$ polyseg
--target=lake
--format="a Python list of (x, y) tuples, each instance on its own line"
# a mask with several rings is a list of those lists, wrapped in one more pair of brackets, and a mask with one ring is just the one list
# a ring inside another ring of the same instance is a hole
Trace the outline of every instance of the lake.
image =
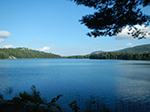
[[(47, 98), (47, 101), (52, 101), (50, 100), (60, 94), (64, 96), (57, 101), (62, 107), (66, 112), (68, 109), (68, 104), (75, 100), (77, 101), (81, 108), (86, 108), (87, 103), (90, 101), (96, 101), (103, 102), (110, 110), (114, 110), (116, 106), (118, 107), (122, 107), (126, 106), (130, 107), (132, 104), (132, 108), (124, 111), (133, 111), (132, 109), (137, 109), (135, 111), (140, 111), (145, 109), (147, 112), (150, 107), (150, 61), (135, 61), (113, 60), (101, 60), (79, 59), (19, 59), (15, 60), (0, 60), (0, 93), (4, 95), (4, 99), (10, 99), (16, 95), (20, 92), (26, 91), (31, 92), (31, 86), (34, 85), (36, 86), (37, 90), (39, 90), (43, 98)], [(9, 87), (13, 88), (13, 93), (9, 95), (7, 91)]]

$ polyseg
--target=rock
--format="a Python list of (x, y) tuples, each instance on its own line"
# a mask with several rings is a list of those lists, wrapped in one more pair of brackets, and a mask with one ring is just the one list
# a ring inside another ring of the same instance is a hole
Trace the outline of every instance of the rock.
[(17, 58), (13, 56), (10, 56), (7, 58), (12, 59), (17, 59)]

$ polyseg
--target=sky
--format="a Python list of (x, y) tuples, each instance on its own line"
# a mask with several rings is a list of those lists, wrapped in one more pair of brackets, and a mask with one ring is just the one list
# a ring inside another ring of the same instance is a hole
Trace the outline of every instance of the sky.
[[(0, 48), (11, 48), (24, 47), (35, 50), (43, 51), (45, 52), (58, 54), (62, 56), (79, 55), (85, 55), (95, 51), (111, 51), (123, 49), (128, 47), (132, 47), (145, 44), (150, 44), (150, 37), (143, 39), (137, 40), (139, 39), (134, 39), (126, 33), (126, 28), (122, 33), (115, 37), (102, 37), (92, 38), (87, 36), (86, 33), (90, 31), (87, 27), (79, 23), (79, 20), (85, 15), (94, 13), (94, 9), (83, 6), (78, 6), (73, 2), (66, 0), (0, 0)], [(146, 14), (149, 14), (150, 7), (148, 7), (143, 10)], [(150, 27), (148, 27), (144, 30), (150, 31)], [(142, 28), (144, 27), (140, 26), (136, 26)]]

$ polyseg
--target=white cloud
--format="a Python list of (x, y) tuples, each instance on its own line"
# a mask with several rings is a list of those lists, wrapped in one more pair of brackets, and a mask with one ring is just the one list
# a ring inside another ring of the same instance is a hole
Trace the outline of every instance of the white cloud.
[(37, 41), (42, 41), (43, 39), (38, 38)]
[(6, 45), (1, 48), (12, 48), (14, 46), (12, 45)]
[(4, 41), (4, 39), (0, 38), (0, 42)]
[[(130, 35), (128, 35), (129, 30), (127, 29), (130, 27), (126, 26), (128, 27), (125, 27), (125, 29), (123, 29), (121, 33), (116, 36), (115, 39), (119, 39), (117, 40), (122, 39), (135, 39)], [(142, 26), (138, 25), (135, 25), (136, 28), (141, 29), (141, 31), (147, 31), (147, 32), (150, 31), (150, 26), (145, 27), (145, 25), (140, 25)], [(150, 34), (149, 36), (147, 33), (146, 38), (150, 38)], [(149, 33), (150, 33), (150, 32), (149, 32)]]
[(49, 51), (51, 48), (47, 46), (40, 49), (42, 51)]
[(128, 43), (126, 44), (116, 44), (116, 46), (126, 47), (133, 46), (133, 44), (132, 43)]
[(53, 49), (53, 44), (51, 47), (47, 46), (44, 47), (37, 50), (44, 51), (50, 51), (48, 50)]
[(131, 43), (127, 43), (126, 46), (133, 46), (133, 44)]
[(6, 31), (0, 31), (0, 38), (5, 38), (11, 36), (10, 32)]

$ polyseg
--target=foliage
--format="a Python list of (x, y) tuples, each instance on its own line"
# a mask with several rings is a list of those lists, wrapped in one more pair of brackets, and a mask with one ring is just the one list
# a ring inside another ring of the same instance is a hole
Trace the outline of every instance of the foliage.
[(61, 110), (61, 108), (57, 103), (56, 105), (57, 100), (61, 97), (63, 97), (63, 95), (59, 94), (57, 97), (52, 99), (50, 103), (47, 104), (47, 105), (50, 109), (52, 106), (58, 108), (56, 109)]
[(2, 94), (0, 94), (0, 99), (3, 100), (3, 98), (4, 98)]
[(19, 96), (13, 98), (13, 101), (20, 103), (27, 103), (29, 100), (31, 102), (40, 104), (44, 102), (43, 101), (40, 96), (40, 92), (36, 90), (35, 86), (34, 85), (31, 87), (32, 93), (33, 94), (30, 94), (24, 91), (23, 93), (19, 93)]
[(6, 87), (5, 93), (10, 94), (13, 92), (13, 87), (8, 87), (7, 89)]
[(61, 95), (58, 95), (55, 99), (54, 97), (51, 101), (51, 104), (54, 104), (59, 98), (63, 96), (64, 95), (59, 94)]
[(136, 25), (140, 25), (144, 24), (145, 26), (145, 27), (149, 25), (150, 20), (150, 16), (143, 13), (141, 9), (149, 5), (150, 5), (150, 0), (71, 0), (69, 1), (73, 1), (78, 5), (83, 5), (88, 7), (93, 8), (96, 10), (94, 14), (84, 15), (80, 21), (82, 25), (83, 24), (93, 31), (90, 31), (92, 32), (86, 34), (91, 37), (94, 36), (94, 37), (101, 36), (115, 36), (119, 33), (127, 26), (129, 26), (128, 30), (132, 32), (128, 32), (135, 38), (141, 39), (146, 37), (147, 32), (142, 31), (135, 26)]
[(127, 48), (122, 50), (116, 51), (119, 52), (124, 52), (137, 53), (146, 53), (150, 52), (150, 44), (145, 44), (147, 45), (142, 45), (133, 47), (131, 48)]
[(69, 58), (82, 59), (89, 58), (89, 55), (75, 55), (74, 56), (70, 56), (66, 57)]
[(148, 53), (139, 54), (141, 53), (135, 53), (121, 52), (104, 52), (106, 53), (92, 54), (90, 57), (90, 59), (115, 59), (130, 60), (150, 60), (150, 52)]
[(10, 57), (8, 56), (13, 56), (19, 59), (26, 58), (61, 58), (61, 56), (55, 54), (42, 52), (34, 50), (33, 50), (26, 48), (17, 48), (13, 49), (15, 48), (11, 48), (5, 49), (7, 48), (1, 48), (0, 51), (0, 59), (7, 59)]
[[(144, 44), (146, 45), (142, 45), (133, 47), (126, 48), (121, 50), (113, 51), (114, 52), (123, 52), (136, 53), (146, 53), (150, 52), (150, 44)], [(104, 53), (104, 51), (94, 51), (96, 52), (92, 52), (91, 54), (95, 54)]]
[(61, 108), (57, 103), (56, 105), (56, 101), (63, 95), (58, 95), (56, 98), (52, 99), (53, 100), (49, 103), (44, 102), (44, 101), (40, 96), (40, 92), (35, 89), (37, 88), (33, 85), (31, 88), (32, 92), (32, 94), (26, 93), (28, 92), (19, 93), (19, 96), (12, 98), (14, 99), (10, 102), (14, 102), (13, 103), (18, 105), (21, 106), (25, 107), (28, 110), (26, 111), (32, 112), (36, 111), (37, 112), (49, 112), (57, 110), (60, 110), (61, 112)]
[[(0, 101), (0, 112), (62, 112), (62, 111), (61, 107), (57, 104), (56, 103), (61, 96), (62, 98), (62, 95), (61, 94), (54, 98), (48, 103), (44, 102), (44, 101), (40, 96), (40, 92), (35, 89), (37, 88), (33, 85), (31, 88), (32, 92), (31, 94), (27, 93), (28, 92), (19, 93), (19, 96), (12, 99), (4, 103), (1, 103)], [(79, 105), (84, 107), (82, 109), (82, 107), (80, 108), (78, 104), (76, 100), (75, 100), (68, 105), (72, 110), (72, 111), (76, 112), (80, 111), (87, 112), (111, 112), (109, 111), (116, 112), (123, 112), (134, 111), (132, 112), (139, 111), (148, 111), (150, 110), (149, 106), (149, 101), (142, 100), (132, 101), (127, 101), (123, 99), (117, 100), (116, 98), (115, 105), (114, 103), (113, 108), (111, 108), (104, 103), (103, 98), (102, 100), (95, 98), (92, 95), (92, 97), (87, 99), (86, 103), (81, 105)], [(1, 99), (1, 94), (0, 97)], [(2, 97), (3, 99), (3, 96)]]
[(69, 106), (74, 112), (78, 112), (79, 110), (81, 111), (88, 112), (110, 112), (110, 111), (103, 102), (102, 104), (100, 103), (98, 102), (100, 101), (87, 101), (87, 102), (86, 106), (88, 107), (81, 110), (80, 109), (79, 106), (76, 100), (73, 101), (73, 102), (69, 104)]
[(80, 109), (78, 105), (76, 100), (73, 101), (73, 102), (69, 104), (69, 106), (74, 112), (78, 112)]

